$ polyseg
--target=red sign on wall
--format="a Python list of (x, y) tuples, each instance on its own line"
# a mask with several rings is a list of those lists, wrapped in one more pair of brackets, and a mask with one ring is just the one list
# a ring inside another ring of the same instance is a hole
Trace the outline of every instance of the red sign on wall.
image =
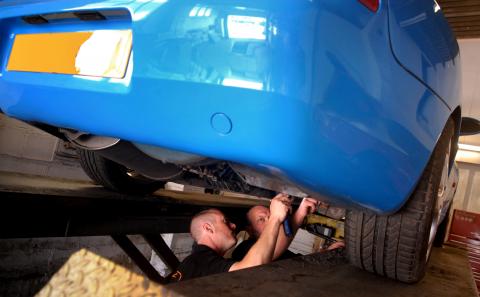
[(478, 240), (480, 241), (480, 215), (475, 213), (458, 210), (455, 209), (452, 222), (450, 230), (450, 235), (455, 235), (463, 237), (467, 239)]
[(480, 291), (480, 214), (458, 210), (454, 210), (454, 213), (448, 238), (448, 243), (467, 249), (469, 260), (473, 275), (478, 291)]

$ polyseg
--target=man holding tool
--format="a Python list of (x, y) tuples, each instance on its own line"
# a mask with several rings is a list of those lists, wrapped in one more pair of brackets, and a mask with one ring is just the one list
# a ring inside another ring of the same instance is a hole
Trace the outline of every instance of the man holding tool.
[(186, 258), (180, 265), (176, 272), (170, 276), (172, 281), (178, 281), (218, 273), (242, 269), (268, 263), (272, 261), (280, 232), (283, 232), (283, 224), (291, 207), (291, 202), (287, 194), (279, 194), (271, 200), (269, 211), (269, 219), (263, 227), (263, 232), (242, 259), (238, 261), (223, 258), (224, 253), (236, 244), (235, 230), (236, 226), (228, 220), (222, 212), (216, 209), (211, 209), (203, 211), (193, 217), (190, 226), (190, 232), (196, 244), (191, 255)]
[[(287, 250), (294, 237), (298, 229), (303, 223), (304, 220), (307, 215), (313, 213), (317, 208), (319, 201), (309, 197), (303, 199), (297, 210), (291, 218), (292, 219), (285, 220), (284, 223), (290, 222), (290, 226), (279, 229), (278, 236), (272, 260), (283, 259), (289, 258), (296, 255), (293, 253)], [(237, 260), (242, 259), (249, 251), (264, 231), (265, 227), (269, 220), (270, 216), (270, 210), (263, 206), (254, 206), (248, 211), (246, 216), (247, 222), (247, 231), (251, 237), (244, 241), (237, 246), (232, 255), (232, 259)]]

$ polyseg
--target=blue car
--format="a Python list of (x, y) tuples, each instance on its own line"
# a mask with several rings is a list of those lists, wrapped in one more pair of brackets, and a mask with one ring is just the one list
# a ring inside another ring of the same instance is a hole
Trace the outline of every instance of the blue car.
[(154, 191), (168, 180), (262, 196), (281, 191), (298, 197), (309, 196), (347, 208), (346, 227), (347, 254), (353, 264), (366, 270), (405, 282), (417, 282), (423, 275), (435, 234), (451, 203), (458, 175), (454, 162), (461, 123), (461, 108), (459, 102), (459, 47), (436, 0), (406, 1), (388, 0), (199, 0), (193, 1), (135, 0), (5, 0), (0, 3), (0, 109), (7, 115), (30, 123), (77, 146), (83, 168), (94, 181), (113, 190), (136, 193)]

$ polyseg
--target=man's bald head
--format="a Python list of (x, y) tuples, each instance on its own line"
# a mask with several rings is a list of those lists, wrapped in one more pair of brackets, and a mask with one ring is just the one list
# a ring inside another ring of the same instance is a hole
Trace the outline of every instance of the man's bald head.
[(235, 231), (236, 226), (227, 219), (222, 212), (216, 209), (209, 209), (199, 213), (193, 217), (190, 226), (190, 233), (197, 244), (207, 245), (208, 246), (220, 254), (223, 255), (226, 251), (234, 246), (236, 242)]
[(191, 221), (190, 228), (190, 232), (195, 242), (198, 242), (205, 231), (203, 227), (205, 223), (213, 224), (212, 225), (216, 223), (218, 216), (222, 216), (223, 215), (220, 210), (214, 209), (209, 209), (200, 212), (193, 217)]

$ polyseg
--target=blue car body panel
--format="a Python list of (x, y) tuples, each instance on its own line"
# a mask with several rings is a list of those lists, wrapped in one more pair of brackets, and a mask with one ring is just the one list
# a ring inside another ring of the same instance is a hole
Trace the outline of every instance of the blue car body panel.
[(459, 49), (458, 44), (436, 0), (410, 1), (390, 1), (389, 11), (390, 17), (390, 33), (393, 52), (403, 66), (432, 89), (450, 108), (454, 109), (459, 106), (459, 86), (458, 80), (460, 76)]
[[(356, 1), (317, 0), (261, 1), (110, 1), (52, 1), (4, 2), (0, 4), (0, 46), (1, 62), (0, 85), (0, 108), (8, 115), (27, 121), (39, 122), (171, 149), (244, 164), (263, 172), (267, 172), (295, 185), (310, 195), (326, 197), (337, 203), (367, 207), (380, 213), (390, 213), (400, 208), (416, 186), (447, 120), (458, 103), (457, 98), (434, 80), (446, 79), (456, 91), (456, 71), (443, 71), (440, 78), (429, 74), (434, 66), (424, 62), (417, 69), (410, 64), (410, 57), (401, 57), (395, 33), (403, 28), (392, 29), (392, 44), (389, 29), (389, 14), (395, 15), (395, 9), (388, 9), (388, 1), (383, 1), (378, 12), (373, 13)], [(133, 30), (133, 47), (126, 75), (123, 79), (99, 78), (71, 75), (7, 71), (6, 66), (15, 34), (39, 32), (65, 32), (108, 28)], [(125, 9), (127, 16), (109, 21), (57, 23), (34, 25), (23, 22), (20, 16), (61, 12), (106, 9)], [(441, 56), (450, 67), (457, 68), (457, 56)], [(433, 50), (423, 46), (419, 51)]]

